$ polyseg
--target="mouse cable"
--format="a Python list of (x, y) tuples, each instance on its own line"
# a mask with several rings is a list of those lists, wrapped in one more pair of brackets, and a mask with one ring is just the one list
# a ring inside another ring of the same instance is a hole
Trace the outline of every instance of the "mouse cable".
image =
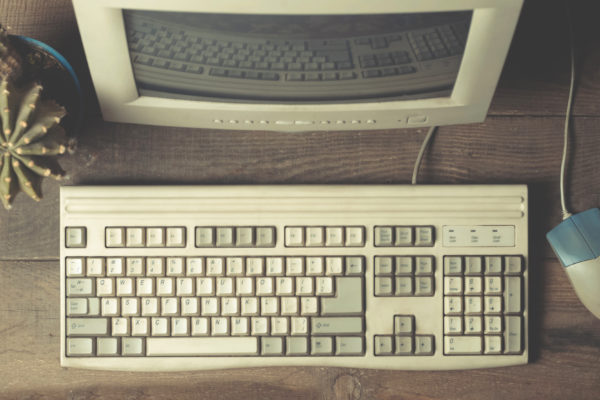
[(574, 34), (571, 18), (571, 11), (567, 3), (566, 7), (567, 9), (567, 17), (569, 32), (569, 39), (571, 60), (571, 71), (570, 86), (566, 111), (564, 129), (563, 149), (560, 174), (560, 190), (562, 214), (563, 220), (568, 218), (572, 215), (568, 210), (566, 205), (565, 192), (566, 169), (566, 165), (568, 153), (569, 129), (574, 93), (576, 68), (575, 63)]
[(432, 126), (429, 130), (422, 144), (414, 166), (411, 184), (417, 184), (417, 177), (423, 156), (430, 142), (433, 135), (437, 128), (437, 126)]

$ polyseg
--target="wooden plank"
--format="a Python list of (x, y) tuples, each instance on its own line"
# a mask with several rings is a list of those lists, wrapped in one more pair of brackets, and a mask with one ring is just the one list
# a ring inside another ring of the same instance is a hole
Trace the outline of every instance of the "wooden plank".
[(379, 371), (335, 368), (267, 368), (220, 371), (166, 373), (132, 373), (63, 369), (59, 365), (59, 270), (57, 262), (0, 262), (0, 377), (0, 397), (15, 398), (85, 398), (101, 396), (108, 399), (139, 397), (151, 399), (195, 399), (201, 392), (202, 399), (299, 399), (389, 399), (404, 398), (459, 399), (503, 398), (518, 399), (542, 398), (547, 399), (594, 399), (600, 389), (597, 372), (600, 350), (598, 346), (600, 323), (577, 300), (560, 266), (553, 260), (536, 260), (531, 270), (532, 292), (531, 301), (532, 329), (531, 334), (532, 362), (529, 366), (468, 371), (434, 372)]
[[(62, 163), (70, 176), (63, 184), (297, 184), (304, 183), (329, 184), (404, 184), (409, 183), (415, 158), (426, 130), (412, 130), (338, 133), (330, 132), (287, 134), (266, 132), (202, 131), (187, 129), (106, 123), (96, 120), (90, 121), (75, 155), (63, 157)], [(562, 123), (560, 118), (490, 117), (486, 123), (440, 128), (423, 162), (419, 177), (419, 183), (528, 183), (532, 190), (533, 239), (545, 243), (543, 235), (560, 221), (558, 183), (562, 142)], [(23, 194), (19, 195), (11, 212), (0, 210), (0, 259), (56, 259), (58, 255), (58, 183), (48, 180), (44, 183), (45, 197), (41, 203), (36, 203)], [(599, 134), (600, 118), (576, 118), (568, 180), (569, 200), (575, 212), (598, 206), (600, 198)]]

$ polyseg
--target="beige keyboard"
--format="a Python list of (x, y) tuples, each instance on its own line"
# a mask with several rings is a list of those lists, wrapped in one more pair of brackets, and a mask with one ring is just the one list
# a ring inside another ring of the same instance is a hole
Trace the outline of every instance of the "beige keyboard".
[(527, 187), (519, 185), (437, 186), (316, 186), (182, 186), (62, 187), (61, 192), (61, 366), (116, 370), (181, 370), (279, 366), (327, 366), (415, 370), (480, 368), (524, 364), (528, 359), (528, 230)]

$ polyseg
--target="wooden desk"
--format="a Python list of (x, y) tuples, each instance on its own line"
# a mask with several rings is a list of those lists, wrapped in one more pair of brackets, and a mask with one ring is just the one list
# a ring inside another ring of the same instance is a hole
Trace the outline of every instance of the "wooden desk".
[[(521, 367), (446, 372), (416, 372), (327, 368), (271, 368), (179, 373), (129, 373), (62, 369), (59, 365), (59, 294), (58, 183), (49, 181), (44, 184), (44, 200), (38, 205), (21, 193), (11, 213), (0, 209), (0, 398), (215, 399), (337, 399), (597, 399), (600, 392), (600, 322), (581, 305), (545, 241), (544, 234), (559, 222), (558, 178), (569, 70), (564, 11), (553, 1), (530, 0), (526, 8), (489, 115), (485, 123), (441, 128), (424, 160), (419, 180), (430, 183), (528, 183), (531, 197), (531, 362)], [(66, 156), (61, 162), (70, 175), (65, 184), (394, 183), (408, 183), (417, 152), (426, 130), (422, 129), (368, 132), (290, 134), (259, 132), (209, 131), (104, 123), (90, 94), (86, 123), (76, 155)], [(579, 212), (600, 205), (600, 35), (590, 5), (575, 14), (582, 65), (574, 111), (568, 186), (571, 209)], [(86, 87), (91, 88), (69, 0), (0, 0), (0, 19), (17, 32), (48, 42), (74, 62)]]

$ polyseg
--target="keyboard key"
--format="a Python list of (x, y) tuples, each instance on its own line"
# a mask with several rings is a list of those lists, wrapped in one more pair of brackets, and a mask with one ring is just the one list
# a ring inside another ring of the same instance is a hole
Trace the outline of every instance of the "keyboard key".
[(256, 247), (275, 247), (275, 228), (271, 227), (256, 227)]
[(434, 292), (434, 281), (432, 277), (417, 276), (415, 279), (415, 296), (433, 296)]
[(522, 296), (521, 281), (521, 277), (517, 276), (507, 276), (504, 278), (505, 286), (504, 295), (505, 313), (520, 313), (522, 309)]
[(237, 247), (250, 247), (254, 245), (254, 229), (251, 227), (237, 227), (236, 230), (236, 238), (235, 242)]
[(410, 277), (395, 277), (395, 296), (409, 296), (413, 294), (413, 279)]
[(285, 227), (285, 245), (291, 247), (299, 247), (304, 246), (304, 227)]
[(389, 275), (393, 275), (394, 268), (393, 267), (393, 258), (391, 257), (376, 256), (374, 260), (375, 262), (375, 276)]
[(325, 232), (323, 227), (306, 227), (306, 246), (313, 247), (320, 247), (325, 245)]
[(360, 226), (345, 227), (345, 236), (346, 240), (345, 242), (345, 246), (352, 247), (361, 247), (365, 245), (364, 238), (364, 227)]
[(480, 354), (482, 351), (482, 340), (480, 336), (444, 336), (444, 354)]
[(107, 227), (106, 230), (106, 247), (125, 247), (125, 241), (124, 228), (116, 227)]
[(444, 318), (444, 333), (449, 334), (461, 334), (463, 331), (463, 324), (462, 326), (463, 321), (461, 317), (459, 316), (447, 316), (445, 317)]
[(216, 227), (216, 247), (229, 247), (234, 246), (234, 228), (230, 227)]
[(75, 296), (83, 297), (92, 296), (94, 293), (93, 279), (87, 278), (66, 278), (66, 293), (68, 297)]
[(465, 257), (465, 274), (468, 275), (477, 275), (481, 274), (483, 270), (482, 267), (482, 261), (481, 257), (475, 256), (468, 256), (470, 257)]
[(66, 315), (71, 316), (76, 316), (87, 315), (88, 311), (88, 300), (84, 298), (69, 298), (67, 300), (66, 307), (65, 312), (66, 310)]
[(425, 356), (434, 354), (434, 337), (431, 335), (416, 335), (414, 338), (414, 355), (421, 355)]
[(375, 296), (389, 296), (393, 294), (393, 281), (391, 277), (375, 277), (375, 286), (374, 290)]
[(413, 257), (399, 256), (395, 258), (395, 274), (398, 275), (411, 275), (413, 272)]
[(413, 352), (413, 340), (412, 336), (395, 336), (395, 355), (411, 355)]
[(425, 226), (415, 227), (415, 246), (433, 246), (434, 242), (433, 233), (433, 227)]
[(338, 315), (361, 315), (364, 310), (363, 305), (363, 295), (364, 291), (361, 277), (335, 277), (336, 294), (335, 297), (321, 298), (321, 315), (325, 316)]
[(364, 353), (363, 338), (361, 337), (353, 337), (337, 336), (335, 339), (335, 354), (341, 356), (348, 355), (346, 356), (357, 355), (361, 355)]
[(132, 277), (139, 277), (143, 276), (145, 271), (144, 266), (144, 259), (141, 257), (126, 257), (126, 275)]
[(484, 348), (484, 354), (502, 354), (502, 336), (490, 335), (486, 335), (484, 338), (485, 347)]
[(146, 228), (146, 246), (151, 247), (164, 247), (165, 245), (164, 232), (163, 228), (156, 227)]
[(80, 257), (70, 257), (66, 259), (66, 275), (70, 277), (81, 277), (85, 276), (84, 265), (84, 259)]
[[(285, 275), (290, 276), (304, 276), (304, 257), (286, 257)], [(277, 271), (277, 273), (272, 273), (275, 275), (279, 275), (281, 271)], [(268, 271), (271, 272), (273, 271)]]
[(119, 348), (119, 339), (115, 338), (98, 338), (97, 340), (96, 351), (98, 356), (116, 356), (120, 355)]
[(212, 247), (215, 245), (214, 228), (210, 227), (196, 227), (196, 241), (195, 243), (196, 247)]
[(338, 247), (344, 245), (344, 227), (325, 227), (325, 245), (331, 247)]
[(444, 314), (449, 315), (458, 315), (462, 314), (462, 297), (458, 296), (444, 296)]
[(271, 337), (265, 337), (261, 339), (261, 355), (268, 356), (277, 356), (283, 354), (283, 338)]
[(479, 314), (482, 312), (481, 297), (479, 296), (465, 296), (464, 301), (465, 310), (465, 314)]
[(312, 317), (310, 323), (312, 335), (344, 334), (358, 334), (363, 332), (363, 321), (361, 317)]
[(328, 296), (334, 294), (333, 279), (332, 277), (316, 277), (315, 280), (315, 293), (319, 296)]
[(504, 319), (505, 328), (504, 337), (504, 353), (509, 354), (520, 354), (522, 351), (522, 345), (523, 341), (522, 332), (522, 318), (519, 316), (506, 316)]
[(286, 355), (291, 356), (297, 356), (308, 355), (308, 339), (305, 337), (289, 337), (285, 339), (286, 345)]
[(104, 274), (104, 258), (98, 257), (89, 257), (91, 258), (87, 258), (87, 276), (90, 277), (96, 277), (103, 276)]
[(86, 227), (67, 227), (65, 230), (65, 247), (70, 248), (86, 248)]
[(452, 256), (450, 257), (444, 257), (444, 274), (447, 275), (461, 275), (463, 271), (462, 270), (462, 258), (457, 256)]
[(486, 277), (485, 280), (485, 294), (487, 295), (502, 294), (502, 278), (500, 277)]
[(342, 257), (326, 257), (325, 261), (326, 263), (326, 267), (325, 274), (328, 276), (336, 276), (343, 275), (344, 270), (343, 259)]
[(521, 257), (519, 256), (507, 256), (504, 258), (505, 268), (505, 273), (508, 274), (521, 274), (523, 269), (523, 261)]
[(185, 227), (167, 227), (166, 230), (166, 247), (185, 247), (186, 242)]
[(400, 226), (395, 228), (395, 246), (413, 246), (413, 227), (402, 227)]
[(376, 335), (374, 338), (375, 343), (374, 344), (374, 349), (375, 355), (390, 355), (394, 353), (394, 337), (390, 335), (391, 336)]
[(67, 336), (101, 336), (108, 335), (109, 331), (109, 318), (66, 318), (66, 324), (67, 330), (66, 332)]
[(123, 356), (144, 356), (144, 340), (141, 338), (134, 338), (130, 337), (128, 338), (123, 338), (121, 347)]
[(374, 237), (375, 246), (379, 246), (384, 247), (393, 245), (393, 227), (375, 227), (375, 239)]
[(433, 257), (425, 256), (420, 257), (415, 257), (415, 275), (429, 275), (433, 274), (434, 266), (434, 261)]
[(126, 228), (126, 247), (143, 247), (145, 243), (145, 235), (144, 228)]
[(66, 338), (66, 352), (67, 356), (90, 356), (94, 355), (94, 350), (93, 339), (89, 338)]
[(394, 318), (394, 335), (410, 334), (414, 333), (414, 316), (404, 315), (395, 315)]
[(497, 275), (501, 274), (503, 270), (502, 265), (502, 258), (498, 256), (487, 256), (489, 257), (485, 257), (485, 274), (488, 275)]
[(333, 337), (311, 337), (311, 355), (329, 355), (333, 354)]

